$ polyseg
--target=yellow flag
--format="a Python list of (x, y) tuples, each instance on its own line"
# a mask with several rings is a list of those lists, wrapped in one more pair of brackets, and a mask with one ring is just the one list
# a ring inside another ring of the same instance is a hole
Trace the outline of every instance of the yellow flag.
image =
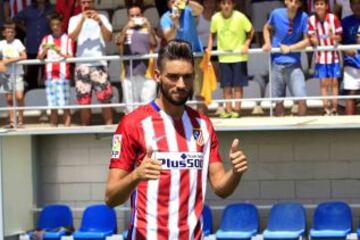
[(217, 81), (215, 72), (213, 67), (210, 61), (210, 53), (206, 51), (200, 63), (200, 68), (203, 72), (203, 83), (200, 95), (204, 98), (205, 104), (208, 105), (211, 103), (212, 99), (212, 92), (216, 90), (217, 86)]

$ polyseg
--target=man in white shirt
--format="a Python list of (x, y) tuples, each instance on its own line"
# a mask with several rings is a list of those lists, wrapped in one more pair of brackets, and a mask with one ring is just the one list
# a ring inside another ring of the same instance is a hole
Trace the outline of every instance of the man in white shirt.
[[(112, 27), (108, 19), (103, 15), (98, 13), (94, 8), (94, 0), (81, 0), (81, 5), (82, 13), (79, 14), (70, 18), (68, 30), (69, 36), (75, 41), (77, 41), (77, 48), (76, 57), (100, 57), (105, 55), (105, 41), (110, 41), (112, 38)], [(108, 79), (107, 66), (107, 62), (99, 60), (100, 61), (93, 61), (77, 64), (75, 71), (75, 87), (79, 104), (84, 105), (91, 103), (92, 92), (94, 89), (98, 101), (102, 103), (109, 103), (112, 97), (112, 87)], [(81, 109), (81, 121), (82, 125), (89, 125), (91, 121), (91, 109)], [(105, 124), (113, 124), (113, 117), (111, 108), (103, 108), (102, 111)]]

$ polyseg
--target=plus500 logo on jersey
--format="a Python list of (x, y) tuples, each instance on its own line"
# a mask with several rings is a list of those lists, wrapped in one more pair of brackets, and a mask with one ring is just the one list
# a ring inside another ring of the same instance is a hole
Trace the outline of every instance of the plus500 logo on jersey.
[(153, 158), (158, 160), (162, 162), (162, 169), (202, 169), (203, 165), (203, 153), (195, 152), (154, 152)]

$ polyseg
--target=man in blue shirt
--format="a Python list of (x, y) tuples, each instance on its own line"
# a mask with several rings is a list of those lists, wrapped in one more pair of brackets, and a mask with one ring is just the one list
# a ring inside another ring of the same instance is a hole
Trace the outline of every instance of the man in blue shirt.
[[(49, 0), (35, 0), (31, 5), (20, 12), (14, 17), (14, 21), (25, 29), (26, 37), (25, 45), (27, 53), (28, 59), (36, 59), (38, 51), (42, 38), (46, 35), (50, 34), (51, 32), (48, 21), (50, 15), (55, 12), (54, 5), (50, 4)], [(29, 65), (25, 78), (28, 83), (28, 90), (39, 87), (38, 78), (40, 69), (43, 69), (38, 65)], [(40, 74), (41, 75), (43, 71), (41, 71)]]
[[(185, 0), (168, 0), (168, 6), (169, 10), (161, 17), (160, 24), (161, 29), (163, 33), (164, 39), (168, 42), (174, 39), (179, 39), (187, 41), (191, 44), (193, 52), (203, 52), (203, 47), (197, 32), (197, 28), (195, 20), (195, 17), (201, 15), (203, 11), (203, 7), (198, 3), (194, 1), (189, 1), (186, 5)], [(202, 101), (204, 99), (200, 96), (203, 79), (203, 75), (199, 67), (199, 58), (195, 58), (195, 71), (194, 92), (193, 94), (196, 100)], [(205, 110), (205, 105), (199, 105), (197, 110), (204, 112)]]
[[(300, 0), (285, 0), (286, 8), (275, 9), (271, 14), (268, 21), (265, 25), (263, 30), (264, 34), (264, 40), (263, 51), (270, 51), (271, 47), (280, 48), (281, 52), (272, 54), (272, 70), (271, 75), (272, 79), (272, 97), (285, 97), (286, 91), (286, 87), (288, 85), (291, 95), (298, 97), (305, 97), (306, 93), (305, 78), (301, 67), (300, 56), (300, 52), (294, 53), (292, 51), (305, 48), (309, 43), (307, 35), (307, 14), (301, 11), (302, 1)], [(275, 114), (278, 116), (283, 116), (285, 112), (283, 101), (276, 101)], [(298, 101), (299, 106), (298, 115), (302, 116), (306, 114), (306, 100)]]
[[(344, 57), (344, 74), (343, 78), (344, 88), (347, 91), (348, 95), (356, 95), (356, 93), (360, 88), (360, 55), (359, 51), (355, 50), (346, 50)], [(343, 44), (359, 44), (360, 42), (358, 37), (359, 32), (360, 20), (360, 0), (350, 0), (350, 3), (353, 14), (344, 18), (342, 21), (343, 33)], [(346, 115), (353, 115), (355, 112), (356, 101), (353, 99), (346, 99)]]

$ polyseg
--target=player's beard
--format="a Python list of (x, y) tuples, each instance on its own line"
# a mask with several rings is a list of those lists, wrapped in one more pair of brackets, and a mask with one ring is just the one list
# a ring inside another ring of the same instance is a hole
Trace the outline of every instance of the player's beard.
[(170, 91), (165, 90), (163, 85), (160, 81), (159, 85), (159, 89), (162, 96), (169, 102), (174, 105), (179, 106), (185, 105), (185, 104), (189, 98), (193, 95), (193, 90), (192, 88), (187, 91), (188, 95), (182, 99), (178, 100), (174, 99), (169, 92)]

